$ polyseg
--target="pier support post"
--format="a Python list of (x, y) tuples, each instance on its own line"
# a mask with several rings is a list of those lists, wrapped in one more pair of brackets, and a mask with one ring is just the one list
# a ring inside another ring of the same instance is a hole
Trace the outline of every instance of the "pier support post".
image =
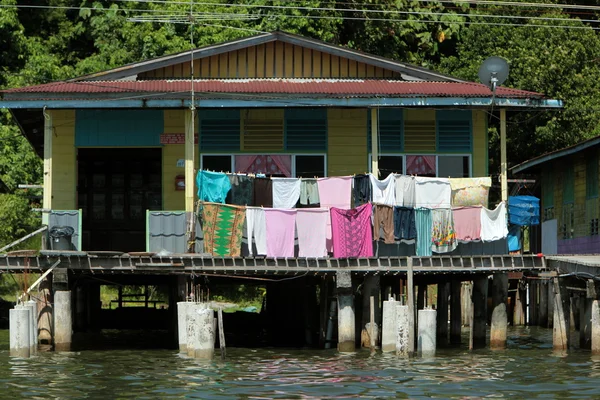
[(36, 352), (38, 343), (37, 324), (37, 303), (33, 300), (29, 300), (23, 305), (30, 310), (30, 344), (31, 350), (30, 350), (32, 354)]
[(10, 356), (26, 358), (30, 356), (30, 329), (31, 323), (30, 308), (18, 307), (9, 310), (9, 316)]
[(472, 320), (473, 322), (472, 326), (473, 348), (483, 348), (486, 344), (486, 332), (487, 308), (488, 278), (485, 276), (474, 279), (473, 284), (472, 300), (473, 302), (473, 316)]
[(524, 309), (525, 311), (524, 303), (525, 295), (525, 291), (523, 288), (523, 283), (520, 279), (517, 283), (514, 308), (513, 313), (513, 326), (521, 326), (525, 324), (525, 314)]
[(177, 323), (178, 339), (179, 349), (181, 353), (187, 353), (188, 348), (187, 345), (187, 334), (188, 336), (187, 327), (188, 309), (197, 305), (195, 303), (183, 301), (177, 303)]
[(195, 305), (186, 307), (188, 312), (186, 325), (188, 334), (187, 337), (187, 354), (191, 357), (202, 359), (211, 359), (214, 353), (215, 339), (215, 324), (214, 311), (205, 304), (193, 304)]
[(492, 289), (493, 309), (492, 313), (490, 335), (490, 349), (506, 349), (508, 320), (507, 311), (508, 285), (508, 274), (496, 274), (493, 276)]
[(539, 301), (538, 322), (539, 327), (548, 327), (548, 281), (538, 281), (539, 293)]
[(600, 355), (600, 304), (599, 300), (592, 300), (591, 319), (591, 345), (592, 355)]
[(472, 307), (472, 288), (473, 286), (471, 282), (463, 282), (461, 286), (461, 303), (462, 313), (461, 311), (462, 319), (462, 325), (466, 326), (470, 325), (471, 315), (473, 311), (471, 305)]
[(455, 345), (461, 343), (462, 318), (461, 315), (461, 289), (462, 283), (458, 280), (451, 280), (451, 294), (450, 299), (451, 303), (450, 308), (451, 308), (450, 313), (451, 322), (450, 331), (450, 344)]
[(400, 304), (400, 303), (393, 300), (388, 300), (383, 302), (382, 329), (382, 341), (381, 346), (382, 352), (393, 352), (396, 348), (396, 338), (398, 329), (398, 325), (396, 315), (396, 306)]
[(592, 299), (589, 299), (584, 296), (580, 296), (579, 301), (579, 315), (580, 319), (579, 326), (579, 331), (580, 335), (579, 339), (580, 349), (591, 349), (591, 333), (592, 303)]
[(436, 345), (436, 310), (429, 309), (418, 310), (418, 353), (423, 357), (431, 357), (435, 355)]
[(38, 303), (38, 317), (37, 315), (39, 338), (39, 343), (51, 346), (54, 333), (53, 330), (53, 315), (52, 282), (52, 275), (50, 274), (40, 283)]
[(410, 324), (410, 320), (409, 316), (412, 311), (410, 310), (409, 306), (404, 306), (397, 303), (394, 310), (396, 314), (395, 320), (396, 320), (395, 344), (396, 354), (403, 357), (409, 357), (412, 353), (410, 346), (410, 337), (414, 332), (414, 326)]
[(553, 350), (560, 352), (564, 352), (568, 351), (569, 345), (570, 323), (570, 303), (566, 286), (561, 283), (558, 278), (553, 278), (554, 292), (554, 311), (553, 334)]
[(356, 345), (355, 317), (354, 300), (351, 275), (350, 271), (338, 271), (336, 277), (336, 281), (338, 304), (338, 351), (343, 352), (351, 352), (355, 351)]
[(450, 283), (446, 282), (447, 283), (439, 283), (437, 286), (437, 319), (436, 323), (437, 335), (437, 342), (444, 346), (448, 345), (448, 300), (450, 288)]
[(537, 302), (537, 292), (538, 288), (537, 281), (529, 280), (528, 285), (528, 315), (527, 326), (538, 326), (537, 309), (538, 311)]
[(426, 300), (427, 289), (427, 285), (419, 283), (418, 287), (417, 298), (417, 310), (420, 310), (425, 308)]
[(415, 353), (415, 337), (416, 333), (415, 328), (415, 306), (414, 285), (414, 281), (413, 260), (411, 256), (407, 260), (407, 291), (408, 319), (407, 326), (408, 324), (408, 355), (411, 356)]
[(71, 295), (71, 291), (56, 290), (54, 294), (54, 325), (55, 329), (54, 346), (56, 351), (70, 351), (72, 339), (72, 316)]
[(378, 325), (381, 320), (380, 293), (381, 280), (379, 275), (375, 276), (366, 276), (363, 281), (362, 296), (361, 337), (369, 338), (368, 342), (361, 340), (363, 347), (370, 347), (370, 324), (370, 311), (370, 297), (373, 296), (375, 300), (374, 305), (375, 305), (374, 312), (375, 325), (374, 329), (375, 335), (375, 347), (379, 347), (379, 336), (377, 333), (380, 327)]

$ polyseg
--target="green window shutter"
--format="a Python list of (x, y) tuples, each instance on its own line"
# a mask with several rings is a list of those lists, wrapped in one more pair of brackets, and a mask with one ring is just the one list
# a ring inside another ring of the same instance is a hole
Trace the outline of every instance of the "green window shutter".
[(593, 154), (588, 157), (586, 161), (586, 199), (594, 198), (598, 197), (598, 158), (597, 154)]
[[(382, 108), (378, 110), (379, 126), (379, 148), (382, 153), (397, 153), (403, 151), (404, 124), (403, 109), (399, 108)], [(368, 109), (367, 141), (368, 151), (371, 152), (372, 141), (371, 132), (371, 111)]]
[(566, 167), (563, 172), (563, 204), (574, 203), (574, 168), (572, 162), (569, 161), (568, 165)]
[(553, 174), (551, 169), (547, 169), (542, 172), (542, 191), (543, 195), (542, 200), (542, 204), (543, 208), (549, 208), (554, 207), (554, 183)]
[(240, 151), (240, 110), (230, 110), (214, 109), (208, 110), (204, 109), (199, 111), (200, 147), (201, 151)]
[(285, 109), (285, 149), (292, 151), (327, 151), (327, 109), (323, 108), (317, 109)]
[(446, 111), (437, 110), (436, 115), (437, 145), (438, 151), (447, 152), (472, 152), (472, 115), (471, 111), (458, 110)]

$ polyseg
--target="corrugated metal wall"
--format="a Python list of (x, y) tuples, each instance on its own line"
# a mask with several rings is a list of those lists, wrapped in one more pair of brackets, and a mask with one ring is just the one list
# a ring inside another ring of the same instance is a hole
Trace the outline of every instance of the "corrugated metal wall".
[(80, 213), (80, 210), (52, 210), (49, 215), (49, 220), (48, 225), (49, 231), (56, 226), (71, 226), (74, 230), (74, 234), (72, 235), (71, 242), (74, 250), (82, 251), (81, 250)]
[[(186, 253), (186, 213), (183, 211), (150, 211), (148, 217), (147, 240), (147, 251), (154, 252), (166, 251), (172, 253)], [(203, 253), (203, 246), (202, 229), (199, 223), (196, 223), (196, 253)]]

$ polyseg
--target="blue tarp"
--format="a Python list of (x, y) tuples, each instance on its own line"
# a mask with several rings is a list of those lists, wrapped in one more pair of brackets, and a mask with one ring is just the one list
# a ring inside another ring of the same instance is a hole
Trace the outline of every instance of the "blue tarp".
[(521, 226), (516, 225), (512, 225), (509, 229), (507, 240), (509, 252), (512, 252), (521, 250)]
[(533, 196), (510, 196), (508, 202), (509, 223), (513, 225), (525, 226), (534, 225), (540, 225), (540, 199)]

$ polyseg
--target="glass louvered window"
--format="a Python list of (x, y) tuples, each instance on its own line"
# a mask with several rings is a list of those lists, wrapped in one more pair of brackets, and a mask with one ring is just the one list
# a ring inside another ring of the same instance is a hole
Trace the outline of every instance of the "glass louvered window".
[(327, 151), (327, 109), (323, 108), (317, 109), (285, 109), (285, 149), (289, 151)]
[(204, 109), (199, 112), (200, 147), (201, 151), (239, 151), (240, 147), (240, 111), (235, 109), (231, 110), (213, 109), (208, 110)]

